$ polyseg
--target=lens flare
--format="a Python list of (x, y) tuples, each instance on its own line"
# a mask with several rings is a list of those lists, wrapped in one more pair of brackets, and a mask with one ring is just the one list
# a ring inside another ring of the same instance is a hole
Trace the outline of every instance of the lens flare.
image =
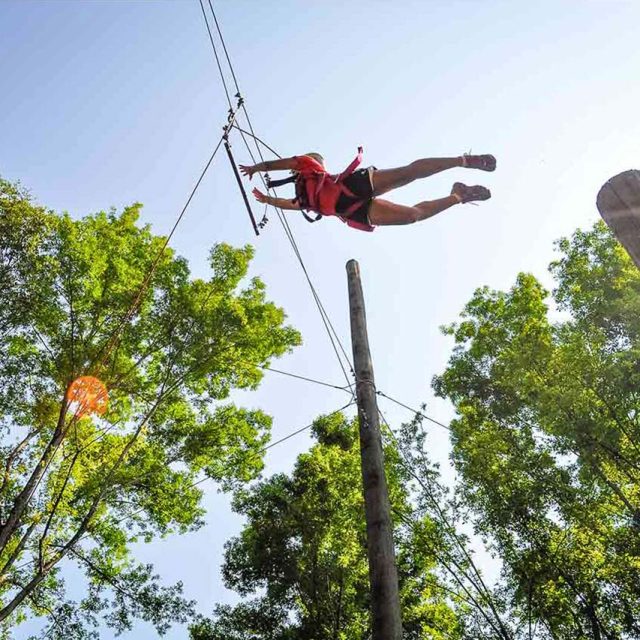
[(74, 380), (67, 390), (66, 399), (75, 416), (79, 418), (88, 414), (95, 414), (100, 415), (104, 414), (107, 409), (108, 403), (108, 395), (106, 387), (98, 378), (91, 376), (81, 376)]

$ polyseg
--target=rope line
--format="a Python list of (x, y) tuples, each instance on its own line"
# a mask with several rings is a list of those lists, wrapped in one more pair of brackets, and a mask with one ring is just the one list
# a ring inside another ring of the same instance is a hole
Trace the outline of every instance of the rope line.
[[(217, 153), (223, 141), (223, 137), (221, 137), (208, 160), (179, 215), (170, 232), (166, 238), (151, 267), (142, 283), (134, 300), (116, 327), (111, 333), (108, 339), (98, 352), (89, 368), (103, 365), (112, 352), (118, 345), (119, 337), (135, 313), (149, 284), (170, 241), (182, 219), (197, 190)], [(44, 472), (32, 489), (28, 500), (30, 500), (45, 479)], [(47, 463), (45, 471), (49, 468), (58, 450), (57, 446)], [(77, 420), (79, 416), (75, 414), (67, 428), (71, 428)], [(47, 349), (51, 353), (47, 345), (36, 330), (36, 333)], [(66, 402), (66, 398), (62, 401)]]
[[(349, 357), (331, 321), (311, 279), (294, 237), (293, 233), (283, 212), (280, 208), (276, 207), (276, 211), (281, 224), (304, 273), (313, 296), (317, 307), (344, 376), (353, 394), (353, 385), (341, 358), (344, 357), (353, 375), (353, 369)], [(241, 109), (246, 119), (249, 128), (248, 132), (238, 126), (236, 126), (254, 164), (256, 163), (256, 159), (246, 138), (245, 134), (249, 136), (254, 140), (258, 155), (264, 163), (264, 158), (260, 147), (258, 143), (259, 139), (255, 132), (244, 101), (241, 105)], [(239, 85), (216, 13), (210, 0), (208, 2), (233, 80), (238, 96), (241, 94)], [(224, 86), (226, 87), (226, 82), (222, 68), (218, 65), (220, 76)], [(219, 60), (213, 39), (210, 38), (216, 60)], [(266, 189), (269, 189), (263, 177), (259, 175)], [(205, 20), (208, 29), (208, 21), (205, 14)], [(266, 143), (262, 143), (267, 147)]]
[(282, 156), (270, 146), (260, 138), (254, 134), (247, 131), (241, 128), (241, 127), (234, 123), (233, 128), (237, 129), (240, 132), (250, 137), (270, 151), (273, 154), (280, 159), (282, 159)]
[[(270, 443), (258, 451), (259, 454), (277, 446), (297, 435), (311, 428), (316, 421), (316, 420), (292, 432), (280, 439)], [(146, 509), (142, 507), (118, 520), (113, 523), (114, 527), (121, 523), (134, 517)], [(354, 404), (353, 400), (323, 417), (329, 417), (345, 410)], [(187, 488), (193, 488), (211, 479), (206, 476), (190, 484)], [(33, 559), (21, 564), (15, 568), (20, 569), (38, 561), (38, 559)], [(77, 541), (79, 542), (87, 537), (90, 534), (86, 533)], [(149, 473), (138, 476), (138, 480), (150, 475)]]
[[(259, 454), (263, 453), (273, 448), (299, 434), (313, 427), (317, 419), (308, 424), (291, 432), (278, 440), (270, 443), (258, 451)], [(321, 417), (330, 417), (347, 409), (355, 404), (353, 400), (348, 403), (326, 415)], [(194, 487), (210, 479), (211, 478), (205, 477), (193, 483), (189, 488)], [(136, 514), (132, 514), (126, 517), (131, 517)]]
[[(280, 439), (271, 443), (263, 448), (260, 453), (262, 453), (276, 446), (305, 431), (312, 427), (316, 420), (313, 421), (313, 422), (301, 428), (294, 431)], [(339, 409), (332, 412), (323, 417), (328, 417), (336, 414), (341, 412), (345, 410), (355, 403), (351, 401)]]
[[(303, 268), (315, 295), (322, 309), (322, 313), (327, 316), (327, 320), (336, 338), (339, 342), (338, 336), (314, 288), (303, 263), (302, 258), (285, 215), (280, 208), (279, 210), (282, 216), (283, 226), (286, 226), (288, 234)], [(228, 51), (221, 28), (211, 1), (208, 2), (226, 58), (234, 83), (238, 95), (241, 95), (240, 87)], [(249, 116), (246, 106), (243, 101), (241, 108), (247, 120), (250, 132), (246, 132), (239, 127), (235, 127), (243, 134), (249, 135), (256, 143), (256, 149), (261, 160), (265, 162), (260, 148), (257, 143), (259, 141), (279, 157), (282, 157), (265, 143), (256, 135)], [(342, 346), (342, 351), (348, 363), (349, 358)], [(256, 161), (251, 152), (248, 144), (247, 144), (252, 160)], [(224, 83), (224, 77), (221, 70), (221, 77)]]
[[(279, 219), (296, 255), (310, 287), (324, 324), (350, 390), (353, 396), (353, 385), (348, 377), (336, 348), (337, 343), (350, 368), (352, 375), (355, 375), (351, 362), (308, 273), (290, 226), (283, 211), (278, 206), (277, 210)], [(262, 162), (265, 162), (259, 144), (262, 145), (279, 158), (283, 157), (269, 145), (256, 135), (244, 102), (242, 102), (241, 108), (247, 120), (250, 131), (243, 130), (235, 121), (232, 126), (240, 132), (254, 165), (256, 159), (245, 137), (249, 136), (255, 143), (256, 149)], [(238, 96), (242, 95), (239, 85), (228, 51), (221, 28), (211, 1), (207, 0), (209, 5), (233, 80)], [(433, 423), (445, 429), (450, 430), (448, 426), (418, 411), (380, 391), (375, 392), (380, 395)], [(340, 387), (295, 374), (265, 367), (265, 369), (321, 385), (346, 391), (346, 387)], [(228, 90), (215, 45), (212, 38), (208, 21), (205, 14), (205, 20), (222, 82), (228, 98)], [(268, 188), (264, 178), (260, 175), (264, 186)], [(200, 0), (201, 7), (204, 15), (204, 9)], [(272, 189), (277, 194), (276, 190)]]
[(97, 354), (96, 359), (100, 364), (104, 363), (111, 352), (116, 345), (118, 336), (123, 328), (131, 319), (135, 313), (148, 286), (159, 265), (161, 259), (165, 252), (168, 245), (183, 217), (203, 179), (221, 146), (224, 138), (221, 136), (210, 157), (191, 191), (189, 196), (174, 224), (170, 232), (166, 238), (139, 290), (137, 296), (103, 348)]
[(435, 419), (430, 417), (422, 412), (415, 409), (403, 403), (379, 390), (376, 390), (376, 394), (385, 398), (421, 417), (445, 429), (450, 431), (451, 427)]
[[(350, 371), (354, 375), (353, 367), (342, 343), (335, 329), (309, 274), (294, 236), (293, 232), (283, 211), (280, 207), (275, 207), (279, 220), (287, 238), (302, 269), (313, 296), (333, 349), (335, 353), (348, 386), (352, 389), (352, 383), (343, 364), (338, 348), (338, 346), (348, 364)], [(256, 164), (256, 159), (244, 135), (243, 129), (241, 135), (253, 163)], [(258, 138), (253, 132), (247, 112), (242, 104), (248, 122), (253, 133), (246, 133), (256, 141)], [(266, 190), (271, 190), (277, 195), (275, 188), (270, 188), (261, 173), (260, 178)], [(256, 148), (261, 161), (264, 162), (264, 157), (257, 143)]]
[[(273, 448), (299, 434), (311, 428), (317, 419), (303, 427), (299, 428), (276, 441), (272, 442), (260, 449), (257, 453), (261, 454)], [(350, 402), (324, 416), (325, 417), (330, 417), (345, 410), (354, 404), (353, 399)], [(146, 509), (143, 507), (115, 522), (116, 526), (124, 521), (134, 517)], [(190, 484), (187, 488), (192, 488), (212, 479), (206, 476)], [(140, 475), (138, 479), (146, 477), (144, 475)], [(151, 474), (146, 474), (147, 476)]]
[(220, 38), (223, 48), (234, 82), (237, 91), (240, 92), (240, 90), (236, 76), (228, 52), (221, 29), (220, 28), (211, 0), (207, 0), (212, 13), (215, 22), (216, 28)]
[[(436, 516), (445, 527), (445, 534), (450, 537), (469, 562), (471, 571), (467, 574), (463, 574), (467, 580), (479, 594), (486, 597), (491, 595), (487, 588), (464, 543), (461, 539), (454, 525), (448, 519), (445, 512), (431, 489), (415, 470), (408, 460), (395, 433), (389, 424), (382, 412), (378, 409), (378, 414), (391, 437), (396, 447), (402, 465), (407, 471), (418, 483), (424, 491), (426, 496), (436, 510)], [(418, 512), (415, 510), (412, 515)]]
[[(174, 234), (224, 140), (224, 134), (222, 135), (190, 193), (172, 228), (163, 243), (140, 287), (134, 300), (103, 346), (98, 352), (93, 364), (102, 365), (119, 343), (118, 338), (136, 312), (149, 285)], [(336, 341), (353, 374), (350, 360), (311, 280), (290, 227), (282, 210), (277, 208), (279, 219), (305, 275), (341, 368), (353, 397), (349, 403), (328, 415), (333, 415), (348, 408), (354, 404), (353, 384), (349, 378), (336, 345)], [(246, 132), (230, 120), (231, 125), (239, 130), (252, 158), (256, 162), (246, 139), (245, 134), (251, 136), (255, 143), (259, 156), (264, 160), (258, 141), (280, 158), (280, 156), (256, 136), (246, 107), (240, 97), (240, 92), (237, 80), (211, 0), (207, 0), (222, 42), (226, 58), (238, 93), (239, 103), (246, 118), (251, 133)], [(209, 37), (230, 109), (230, 119), (235, 116), (224, 74), (202, 0), (199, 1)], [(312, 427), (313, 422), (262, 448), (258, 453), (263, 453)], [(346, 388), (290, 373), (265, 367), (269, 370), (347, 392)], [(145, 509), (141, 509), (119, 520), (116, 524), (134, 516)], [(194, 487), (209, 478), (204, 478), (190, 485)], [(90, 448), (100, 436), (83, 449)]]
[[(269, 371), (322, 386), (350, 393), (352, 392), (346, 385), (342, 386), (336, 385), (298, 374), (278, 369), (265, 365), (255, 365), (264, 370)], [(376, 389), (376, 394), (383, 397), (434, 424), (446, 430), (450, 431), (451, 427), (433, 418), (421, 411), (417, 410), (389, 395), (381, 391)]]
[(316, 384), (322, 386), (351, 393), (347, 386), (340, 386), (325, 382), (315, 379), (285, 371), (273, 368), (274, 367), (266, 366), (260, 366), (259, 368), (286, 376)]
[(211, 44), (214, 54), (217, 66), (220, 73), (225, 94), (230, 108), (232, 108), (232, 104), (230, 96), (224, 76), (222, 68), (215, 44), (213, 38), (202, 0), (199, 0), (200, 5), (204, 19)]
[[(350, 393), (347, 388), (317, 380), (312, 378), (274, 368), (266, 365), (261, 365), (247, 361), (243, 361), (247, 364), (264, 370), (269, 371), (322, 386)], [(78, 450), (77, 453), (83, 453), (90, 449), (99, 442), (117, 427), (125, 423), (120, 421), (109, 425), (85, 445)], [(201, 308), (203, 308), (211, 294), (209, 294), (205, 299)], [(351, 400), (347, 407), (353, 404), (353, 395)], [(188, 334), (193, 328), (193, 322), (191, 327), (189, 327)], [(33, 488), (35, 492), (40, 483)], [(52, 457), (47, 466), (48, 467), (54, 457)], [(65, 456), (64, 460), (68, 459), (69, 456)], [(121, 381), (127, 377), (125, 376)]]

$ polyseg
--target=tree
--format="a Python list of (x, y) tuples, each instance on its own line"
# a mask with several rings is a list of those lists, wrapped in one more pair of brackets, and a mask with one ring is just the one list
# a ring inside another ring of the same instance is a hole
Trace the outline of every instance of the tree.
[[(369, 587), (359, 450), (356, 424), (338, 413), (316, 420), (313, 431), (319, 441), (309, 452), (299, 456), (291, 475), (279, 474), (236, 493), (233, 508), (248, 519), (240, 535), (227, 542), (223, 574), (226, 585), (239, 593), (245, 600), (234, 607), (217, 606), (212, 619), (203, 619), (190, 628), (192, 640), (359, 640), (369, 637)], [(422, 540), (415, 537), (412, 529), (402, 524), (412, 511), (406, 488), (407, 477), (393, 446), (388, 446), (385, 451), (388, 480), (396, 524), (398, 561), (405, 632), (405, 638), (454, 639), (460, 637), (459, 623), (436, 574), (434, 554), (423, 543), (426, 538), (432, 547), (443, 543), (423, 518)]]
[[(208, 280), (191, 279), (186, 261), (163, 248), (164, 239), (137, 225), (140, 205), (74, 220), (35, 205), (20, 187), (0, 180), (0, 460), (0, 620), (6, 630), (29, 615), (48, 616), (50, 637), (98, 637), (94, 629), (101, 619), (118, 631), (129, 628), (134, 617), (150, 620), (161, 634), (172, 621), (186, 621), (193, 607), (181, 597), (181, 585), (161, 587), (150, 567), (137, 564), (128, 550), (131, 541), (195, 529), (202, 524), (201, 491), (195, 483), (202, 478), (216, 480), (226, 491), (237, 487), (258, 475), (270, 426), (269, 416), (223, 402), (233, 388), (255, 388), (261, 380), (261, 367), (299, 343), (299, 334), (285, 324), (284, 312), (266, 299), (264, 283), (255, 278), (241, 288), (253, 253), (251, 248), (236, 249), (224, 244), (215, 245), (210, 255), (212, 274)], [(109, 408), (104, 416), (74, 414), (64, 396), (74, 378), (87, 374), (99, 377), (109, 389)], [(69, 602), (65, 595), (63, 567), (74, 564), (85, 572), (88, 593), (80, 603)]]
[(551, 317), (548, 293), (532, 275), (520, 274), (510, 292), (479, 289), (465, 308), (461, 321), (445, 329), (456, 343), (446, 371), (433, 382), (438, 395), (451, 399), (459, 416), (452, 422), (453, 458), (461, 477), (460, 495), (477, 516), (477, 531), (491, 540), (504, 563), (504, 590), (529, 635), (539, 626), (543, 637), (610, 639), (638, 637), (640, 613), (640, 484), (640, 427), (638, 409), (640, 373), (640, 273), (601, 222), (588, 232), (579, 231), (557, 244), (563, 256), (550, 266), (558, 287), (552, 293), (556, 307)]
[(518, 625), (513, 612), (500, 590), (487, 583), (477, 562), (469, 535), (469, 514), (451, 490), (442, 483), (438, 466), (429, 460), (430, 437), (423, 424), (425, 415), (419, 411), (410, 423), (402, 425), (397, 436), (392, 433), (392, 442), (410, 482), (406, 485), (415, 508), (401, 519), (411, 528), (405, 556), (419, 567), (425, 553), (435, 562), (431, 584), (453, 608), (456, 614), (461, 637), (470, 640), (514, 640), (518, 635)]

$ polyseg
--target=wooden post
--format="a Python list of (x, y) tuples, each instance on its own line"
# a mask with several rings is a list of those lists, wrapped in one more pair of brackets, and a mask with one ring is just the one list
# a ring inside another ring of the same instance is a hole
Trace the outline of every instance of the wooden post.
[(626, 250), (638, 268), (640, 268), (640, 170), (628, 170), (613, 177), (604, 184), (597, 195), (597, 207), (603, 219), (613, 232), (618, 240)]
[(356, 387), (359, 421), (361, 460), (365, 509), (372, 615), (372, 640), (402, 640), (402, 627), (389, 498), (383, 461), (383, 454), (373, 369), (368, 340), (364, 302), (358, 262), (351, 259), (347, 264), (352, 343), (356, 380)]

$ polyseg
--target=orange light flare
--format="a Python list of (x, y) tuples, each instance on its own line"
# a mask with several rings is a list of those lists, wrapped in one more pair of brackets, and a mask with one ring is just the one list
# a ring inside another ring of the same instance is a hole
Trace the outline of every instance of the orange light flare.
[(98, 378), (91, 376), (81, 376), (74, 380), (69, 386), (65, 397), (70, 409), (73, 409), (75, 418), (80, 418), (88, 414), (94, 414), (101, 415), (106, 412), (108, 404), (108, 393), (106, 387)]

